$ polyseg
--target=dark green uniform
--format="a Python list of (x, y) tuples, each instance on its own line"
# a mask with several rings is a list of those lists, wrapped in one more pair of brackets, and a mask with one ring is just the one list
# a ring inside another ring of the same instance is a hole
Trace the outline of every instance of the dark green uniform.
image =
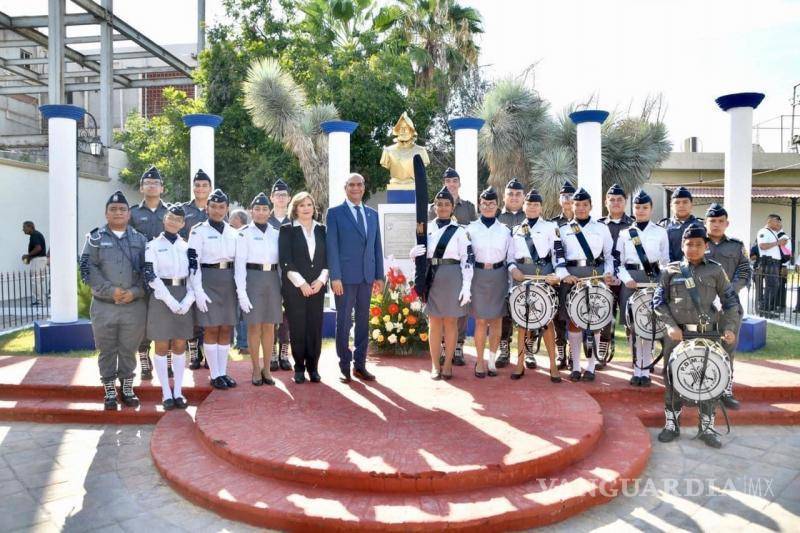
[[(463, 226), (467, 225), (478, 218), (476, 209), (474, 204), (467, 200), (459, 198), (455, 204), (454, 211), (454, 215), (458, 223)], [(428, 219), (432, 220), (436, 218), (435, 205), (431, 204), (428, 211)]]

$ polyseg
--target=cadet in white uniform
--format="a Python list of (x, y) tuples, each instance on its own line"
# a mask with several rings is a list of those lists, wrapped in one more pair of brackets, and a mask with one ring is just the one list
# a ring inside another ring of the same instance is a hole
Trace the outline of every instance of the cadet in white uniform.
[[(282, 322), (281, 286), (278, 270), (278, 245), (279, 231), (269, 224), (271, 206), (268, 197), (262, 192), (253, 199), (250, 207), (252, 223), (240, 228), (235, 260), (235, 278), (239, 305), (244, 313), (244, 318), (247, 324), (248, 337), (252, 366), (252, 385), (259, 386), (263, 384), (274, 385), (270, 370), (270, 362), (274, 346), (275, 325)], [(262, 368), (259, 353), (263, 354), (264, 364)]]
[[(509, 255), (509, 270), (516, 286), (523, 281), (525, 275), (537, 275), (548, 276), (547, 283), (556, 286), (561, 282), (555, 274), (555, 244), (557, 236), (557, 224), (541, 217), (543, 199), (536, 189), (532, 189), (525, 198), (524, 207), (525, 221), (514, 228)], [(533, 352), (533, 332), (518, 326), (518, 351), (516, 372), (511, 374), (511, 379), (520, 379), (524, 374), (525, 368), (537, 368)], [(550, 360), (549, 372), (552, 383), (561, 382), (555, 359), (555, 329), (551, 321), (541, 331)]]
[[(629, 227), (620, 231), (617, 244), (620, 261), (618, 276), (623, 284), (620, 294), (620, 308), (622, 316), (628, 316), (627, 302), (637, 289), (637, 283), (657, 283), (661, 269), (669, 263), (669, 243), (667, 230), (651, 221), (652, 201), (647, 193), (641, 190), (634, 200), (634, 209), (635, 223)], [(637, 338), (631, 328), (629, 336), (634, 356), (634, 374), (629, 383), (635, 386), (651, 386), (649, 365), (652, 361), (653, 341)], [(644, 255), (645, 266), (640, 257), (640, 253)], [(636, 242), (640, 242), (640, 249), (637, 248)]]
[[(613, 278), (613, 243), (611, 233), (606, 225), (591, 218), (590, 214), (592, 202), (591, 197), (582, 187), (573, 196), (574, 218), (559, 229), (565, 257), (565, 263), (556, 267), (557, 276), (562, 280), (559, 312), (563, 320), (569, 320), (566, 305), (567, 296), (573, 285), (579, 282), (579, 278), (602, 274), (606, 283), (610, 283)], [(596, 361), (594, 356), (590, 357), (583, 375), (580, 370), (580, 352), (582, 344), (583, 331), (570, 320), (568, 327), (568, 337), (573, 365), (570, 381), (593, 381)], [(588, 260), (582, 242), (589, 246), (593, 261)], [(597, 330), (594, 334), (594, 345), (598, 347), (601, 333)]]
[[(454, 198), (447, 188), (443, 187), (437, 194), (434, 200), (434, 206), (436, 217), (428, 227), (427, 245), (417, 245), (412, 248), (409, 255), (413, 259), (427, 253), (427, 277), (426, 312), (428, 316), (430, 353), (432, 364), (432, 379), (452, 379), (452, 364), (458, 336), (458, 319), (467, 315), (471, 292), (471, 282), (473, 277), (472, 252), (469, 240), (465, 230), (452, 218), (454, 210)], [(440, 360), (441, 340), (443, 331), (445, 342), (445, 358), (443, 364)]]
[[(165, 410), (177, 408), (184, 409), (189, 405), (182, 393), (182, 384), (186, 359), (186, 341), (194, 336), (194, 316), (193, 312), (194, 294), (188, 283), (189, 271), (188, 244), (178, 235), (185, 223), (185, 212), (181, 204), (170, 205), (163, 219), (164, 231), (148, 243), (145, 252), (145, 278), (153, 293), (148, 303), (147, 337), (155, 342), (155, 369), (162, 388), (162, 399)], [(169, 388), (168, 353), (172, 352), (172, 365), (174, 377), (173, 388)]]
[(192, 228), (188, 243), (192, 286), (195, 294), (198, 324), (204, 328), (204, 353), (209, 365), (211, 383), (214, 388), (225, 389), (236, 386), (236, 382), (226, 374), (227, 364), (233, 327), (237, 320), (236, 293), (233, 268), (238, 234), (225, 220), (229, 205), (228, 197), (222, 190), (217, 189), (209, 196), (207, 209), (209, 219)]
[(511, 244), (511, 234), (508, 228), (496, 220), (498, 197), (494, 189), (490, 187), (481, 193), (479, 201), (480, 218), (469, 225), (467, 230), (475, 256), (475, 263), (471, 289), (471, 313), (475, 319), (475, 331), (474, 335), (477, 355), (477, 360), (474, 371), (476, 377), (484, 378), (487, 373), (484, 364), (484, 352), (488, 327), (489, 333), (488, 376), (497, 376), (495, 361), (501, 336), (502, 318), (506, 311), (506, 301), (508, 294), (508, 277), (506, 262)]

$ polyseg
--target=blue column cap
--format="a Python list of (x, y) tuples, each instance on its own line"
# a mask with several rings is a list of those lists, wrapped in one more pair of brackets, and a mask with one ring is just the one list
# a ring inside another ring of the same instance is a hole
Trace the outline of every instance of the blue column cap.
[(608, 118), (609, 112), (601, 110), (586, 110), (582, 111), (577, 111), (569, 114), (569, 117), (575, 125), (590, 122), (597, 122), (601, 124)]
[(85, 114), (85, 109), (79, 106), (64, 104), (49, 104), (40, 106), (39, 109), (45, 119), (56, 118), (65, 118), (72, 119), (76, 121), (81, 120)]
[(320, 125), (324, 133), (329, 134), (335, 132), (342, 132), (352, 134), (358, 126), (357, 122), (338, 120), (323, 121)]
[(183, 122), (187, 127), (200, 126), (208, 126), (216, 129), (221, 123), (223, 120), (221, 116), (210, 114), (189, 114), (183, 116)]
[(714, 100), (723, 111), (738, 107), (750, 107), (754, 109), (758, 107), (765, 97), (764, 93), (747, 92), (724, 95), (717, 98)]
[(480, 130), (485, 123), (483, 119), (472, 117), (461, 117), (459, 118), (452, 119), (447, 122), (449, 126), (452, 130), (467, 129), (471, 129)]

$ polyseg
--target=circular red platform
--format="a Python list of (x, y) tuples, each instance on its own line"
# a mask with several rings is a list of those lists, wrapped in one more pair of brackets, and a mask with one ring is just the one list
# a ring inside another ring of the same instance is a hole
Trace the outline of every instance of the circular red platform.
[(431, 381), (425, 359), (390, 359), (373, 367), (380, 381), (366, 383), (355, 380), (349, 386), (339, 383), (335, 360), (323, 361), (323, 383), (294, 385), (289, 372), (274, 373), (280, 380), (278, 387), (255, 387), (240, 373), (240, 386), (230, 391), (215, 391), (198, 407), (196, 420), (199, 436), (213, 453), (246, 471), (263, 476), (319, 486), (357, 490), (397, 492), (433, 492), (513, 484), (559, 471), (587, 456), (595, 447), (602, 433), (603, 417), (599, 405), (577, 384), (551, 384), (544, 374), (529, 371), (523, 380), (511, 381), (509, 368), (496, 378), (475, 379), (470, 368), (456, 368), (453, 381)]

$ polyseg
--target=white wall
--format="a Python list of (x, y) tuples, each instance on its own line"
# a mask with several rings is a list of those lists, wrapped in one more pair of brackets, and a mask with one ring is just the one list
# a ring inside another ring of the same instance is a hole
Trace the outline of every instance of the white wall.
[[(22, 222), (30, 219), (44, 235), (49, 247), (48, 182), (48, 172), (46, 166), (0, 159), (0, 189), (3, 193), (0, 197), (0, 211), (3, 215), (0, 227), (0, 272), (19, 270), (25, 269), (20, 257), (27, 252), (28, 236), (22, 233)], [(140, 196), (138, 192), (123, 184), (116, 179), (119, 166), (113, 172), (115, 179), (81, 176), (79, 180), (78, 195), (78, 244), (79, 248), (76, 252), (76, 260), (83, 245), (85, 234), (93, 228), (104, 223), (104, 208), (107, 198), (117, 189), (123, 190), (130, 202), (139, 202)], [(111, 164), (120, 165), (119, 154), (115, 154)]]

